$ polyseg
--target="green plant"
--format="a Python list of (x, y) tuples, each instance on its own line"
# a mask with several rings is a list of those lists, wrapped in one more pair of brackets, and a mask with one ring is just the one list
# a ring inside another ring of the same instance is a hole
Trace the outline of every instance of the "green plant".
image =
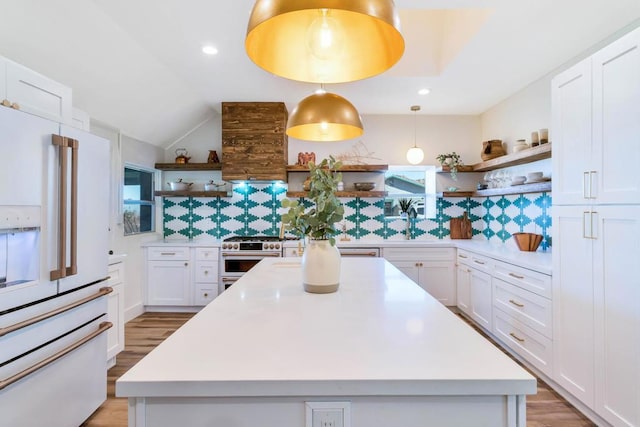
[(443, 154), (439, 154), (436, 158), (442, 166), (449, 166), (451, 176), (453, 180), (457, 180), (458, 167), (464, 165), (459, 154), (454, 151), (454, 152)]
[(409, 212), (410, 208), (412, 207), (415, 201), (414, 199), (408, 198), (399, 198), (398, 200), (398, 204), (400, 208), (401, 212), (405, 213)]
[(332, 246), (336, 243), (334, 236), (338, 233), (334, 225), (343, 219), (344, 208), (335, 194), (338, 182), (342, 181), (342, 173), (336, 172), (343, 164), (330, 156), (329, 159), (324, 159), (318, 164), (309, 161), (310, 179), (310, 189), (307, 197), (313, 202), (313, 206), (305, 213), (305, 207), (298, 200), (282, 199), (282, 207), (289, 210), (281, 216), (285, 229), (300, 237), (308, 236), (313, 239), (329, 240)]

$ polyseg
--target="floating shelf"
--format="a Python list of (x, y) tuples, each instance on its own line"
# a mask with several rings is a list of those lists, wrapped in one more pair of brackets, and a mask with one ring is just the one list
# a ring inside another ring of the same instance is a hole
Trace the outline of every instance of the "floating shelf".
[(219, 163), (188, 163), (184, 164), (176, 163), (156, 163), (154, 168), (160, 170), (183, 171), (202, 171), (221, 170), (223, 164)]
[(502, 168), (524, 164), (543, 159), (551, 158), (552, 151), (551, 142), (514, 153), (505, 155), (483, 162), (473, 165), (473, 172), (480, 172), (489, 171)]
[(155, 191), (154, 194), (155, 196), (170, 197), (232, 197), (225, 191), (197, 191), (186, 190), (182, 191)]
[[(348, 197), (371, 198), (379, 198), (386, 197), (387, 193), (386, 191), (342, 191), (334, 193), (338, 197)], [(305, 191), (289, 191), (286, 193), (287, 197), (306, 197), (309, 193)]]
[[(472, 165), (462, 165), (457, 167), (457, 173), (472, 172), (474, 172), (473, 168), (475, 167)], [(445, 165), (438, 167), (436, 170), (437, 173), (450, 173), (451, 171), (449, 166)]]
[(438, 196), (445, 197), (484, 197), (504, 195), (544, 192), (550, 192), (552, 188), (551, 182), (543, 182), (539, 183), (523, 184), (523, 185), (474, 191), (465, 191), (447, 192), (439, 193)]
[[(344, 165), (337, 171), (344, 172), (383, 172), (388, 170), (388, 165), (380, 165), (361, 164), (357, 165)], [(287, 165), (287, 172), (308, 172), (310, 168), (306, 165)]]

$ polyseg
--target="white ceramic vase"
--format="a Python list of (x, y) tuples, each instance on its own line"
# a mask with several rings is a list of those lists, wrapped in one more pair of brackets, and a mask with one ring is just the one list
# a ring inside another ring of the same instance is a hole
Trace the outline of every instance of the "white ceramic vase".
[(336, 292), (339, 286), (341, 260), (340, 253), (337, 247), (330, 244), (329, 240), (310, 240), (305, 249), (301, 260), (304, 290), (311, 293), (329, 293)]

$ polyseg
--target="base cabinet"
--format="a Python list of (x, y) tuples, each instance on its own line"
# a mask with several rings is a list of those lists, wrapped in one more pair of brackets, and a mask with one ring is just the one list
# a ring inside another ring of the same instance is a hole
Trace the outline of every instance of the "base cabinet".
[(184, 307), (200, 307), (206, 305), (214, 299), (218, 294), (219, 247), (215, 247), (163, 246), (151, 246), (146, 249), (146, 294), (145, 305), (152, 310), (156, 307), (163, 310)]
[(455, 248), (384, 248), (384, 257), (406, 275), (443, 304), (447, 306), (456, 306), (455, 252)]
[(458, 276), (457, 280), (460, 287), (459, 294), (463, 299), (458, 301), (458, 307), (480, 325), (488, 331), (491, 331), (492, 321), (492, 290), (491, 273), (493, 264), (493, 260), (487, 257), (463, 250), (457, 250), (457, 268)]

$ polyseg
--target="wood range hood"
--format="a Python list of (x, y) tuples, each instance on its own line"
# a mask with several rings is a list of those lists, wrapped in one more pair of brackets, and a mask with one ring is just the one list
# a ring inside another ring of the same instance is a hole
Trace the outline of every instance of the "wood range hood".
[(288, 139), (285, 131), (288, 117), (286, 106), (283, 102), (222, 102), (222, 179), (229, 182), (248, 181), (287, 181)]

